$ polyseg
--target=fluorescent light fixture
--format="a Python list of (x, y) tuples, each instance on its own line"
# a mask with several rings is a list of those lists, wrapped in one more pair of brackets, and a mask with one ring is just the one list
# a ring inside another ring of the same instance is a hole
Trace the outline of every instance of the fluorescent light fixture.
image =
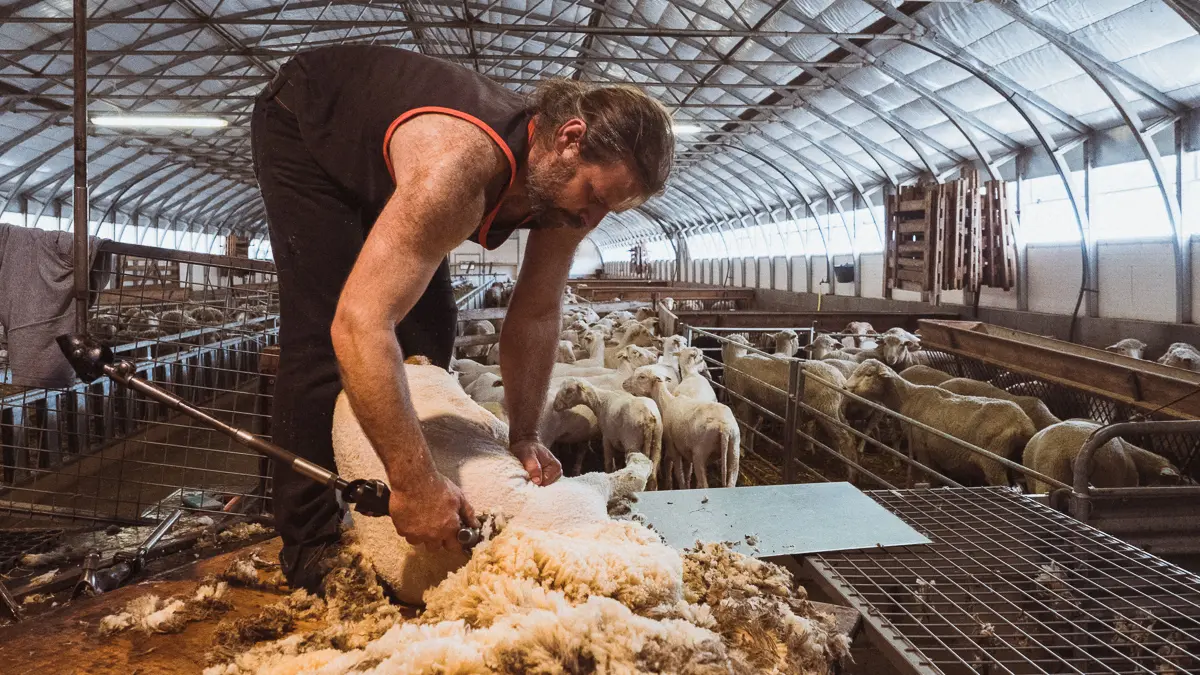
[(678, 135), (694, 134), (702, 132), (704, 130), (701, 126), (693, 124), (674, 124), (673, 129), (675, 134)]
[(172, 116), (142, 116), (109, 115), (91, 117), (91, 123), (97, 126), (119, 128), (220, 128), (228, 126), (228, 120), (214, 117)]

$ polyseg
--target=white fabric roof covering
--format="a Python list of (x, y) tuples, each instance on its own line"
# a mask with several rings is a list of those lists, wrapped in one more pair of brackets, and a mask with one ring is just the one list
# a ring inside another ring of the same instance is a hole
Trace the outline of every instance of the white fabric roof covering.
[[(893, 0), (638, 0), (447, 2), (387, 0), (108, 0), (92, 4), (90, 112), (219, 114), (232, 122), (227, 129), (128, 133), (95, 129), (89, 143), (93, 218), (138, 215), (142, 223), (198, 231), (263, 233), (265, 224), (251, 169), (248, 129), (252, 98), (291, 53), (304, 47), (354, 40), (396, 45), (456, 59), (524, 91), (541, 78), (559, 76), (640, 84), (674, 110), (677, 122), (699, 124), (707, 133), (680, 137), (678, 172), (664, 195), (635, 211), (608, 218), (593, 236), (603, 246), (685, 229), (723, 228), (801, 215), (807, 204), (818, 211), (871, 197), (883, 185), (925, 174), (948, 176), (964, 163), (997, 167), (1040, 140), (1005, 91), (1060, 145), (1127, 122), (1101, 83), (1108, 83), (1142, 130), (1164, 128), (1200, 104), (1200, 45), (1195, 1), (1185, 0), (997, 0), (978, 2), (897, 2)], [(71, 2), (26, 0), (7, 5), (0, 32), (0, 197), (9, 211), (69, 203), (71, 187)], [(464, 8), (476, 26), (465, 29)]]

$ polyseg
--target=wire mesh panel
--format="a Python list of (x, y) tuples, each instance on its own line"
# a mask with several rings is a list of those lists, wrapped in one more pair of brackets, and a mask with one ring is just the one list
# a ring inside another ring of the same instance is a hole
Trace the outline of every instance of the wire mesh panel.
[(969, 673), (1140, 673), (1162, 675), (1200, 672), (1200, 578), (1005, 488), (946, 489), (872, 492), (871, 497), (934, 541), (927, 546), (818, 555), (805, 559), (824, 586), (862, 611), (879, 638), (876, 646), (894, 652), (896, 662), (914, 672)]
[[(214, 512), (260, 509), (268, 492), (266, 464), (258, 455), (156, 403), (130, 393), (104, 378), (89, 384), (79, 383), (65, 389), (25, 389), (0, 399), (0, 526), (29, 525), (29, 521), (148, 522), (177, 507)], [(262, 350), (276, 343), (278, 330), (278, 286), (274, 266), (269, 262), (109, 243), (100, 252), (113, 257), (112, 273), (103, 287), (94, 290), (87, 328), (90, 335), (111, 346), (117, 356), (135, 362), (139, 375), (225, 422), (269, 437), (269, 390), (259, 372)]]

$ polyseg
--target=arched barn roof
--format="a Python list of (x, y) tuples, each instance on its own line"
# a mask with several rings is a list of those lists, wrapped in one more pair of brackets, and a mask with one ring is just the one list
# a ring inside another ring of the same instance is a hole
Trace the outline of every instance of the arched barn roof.
[[(1031, 147), (1053, 159), (1096, 132), (1123, 127), (1146, 158), (1157, 159), (1154, 134), (1182, 120), (1200, 103), (1200, 3), (1188, 0), (1022, 0), (899, 2), (888, 0), (587, 0), (414, 1), (410, 0), (102, 0), (91, 5), (88, 60), (90, 112), (217, 114), (231, 123), (220, 130), (123, 132), (93, 128), (89, 151), (93, 218), (125, 219), (196, 232), (261, 234), (266, 226), (251, 167), (248, 119), (254, 96), (292, 53), (306, 47), (356, 41), (399, 46), (458, 61), (521, 91), (546, 76), (637, 83), (671, 107), (678, 125), (695, 125), (700, 132), (679, 135), (677, 172), (663, 195), (632, 212), (611, 216), (592, 236), (601, 247), (670, 234), (722, 230), (877, 202), (882, 188), (922, 176), (940, 180), (971, 164), (986, 176), (1011, 176), (1013, 159)], [(0, 195), (6, 211), (69, 213), (72, 169), (72, 4), (64, 0), (15, 0), (0, 9)]]

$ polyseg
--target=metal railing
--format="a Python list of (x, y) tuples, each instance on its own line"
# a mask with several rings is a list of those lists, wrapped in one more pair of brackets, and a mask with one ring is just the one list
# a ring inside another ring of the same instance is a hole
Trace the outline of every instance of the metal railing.
[[(198, 426), (158, 404), (138, 397), (105, 379), (58, 389), (23, 389), (0, 398), (0, 525), (25, 527), (63, 523), (132, 523), (153, 521), (176, 508), (215, 513), (263, 510), (269, 493), (268, 466), (256, 453), (243, 449), (224, 436)], [(270, 388), (259, 372), (262, 351), (278, 342), (278, 287), (274, 266), (270, 262), (111, 243), (101, 246), (100, 255), (113, 256), (113, 273), (102, 288), (93, 289), (94, 301), (88, 312), (88, 334), (111, 346), (118, 355), (136, 362), (139, 374), (227, 422), (269, 437)]]
[(456, 300), (457, 307), (461, 310), (483, 308), (484, 304), (484, 297), (492, 284), (508, 279), (507, 275), (488, 274), (475, 277), (471, 277), (471, 283), (475, 284), (474, 288)]

